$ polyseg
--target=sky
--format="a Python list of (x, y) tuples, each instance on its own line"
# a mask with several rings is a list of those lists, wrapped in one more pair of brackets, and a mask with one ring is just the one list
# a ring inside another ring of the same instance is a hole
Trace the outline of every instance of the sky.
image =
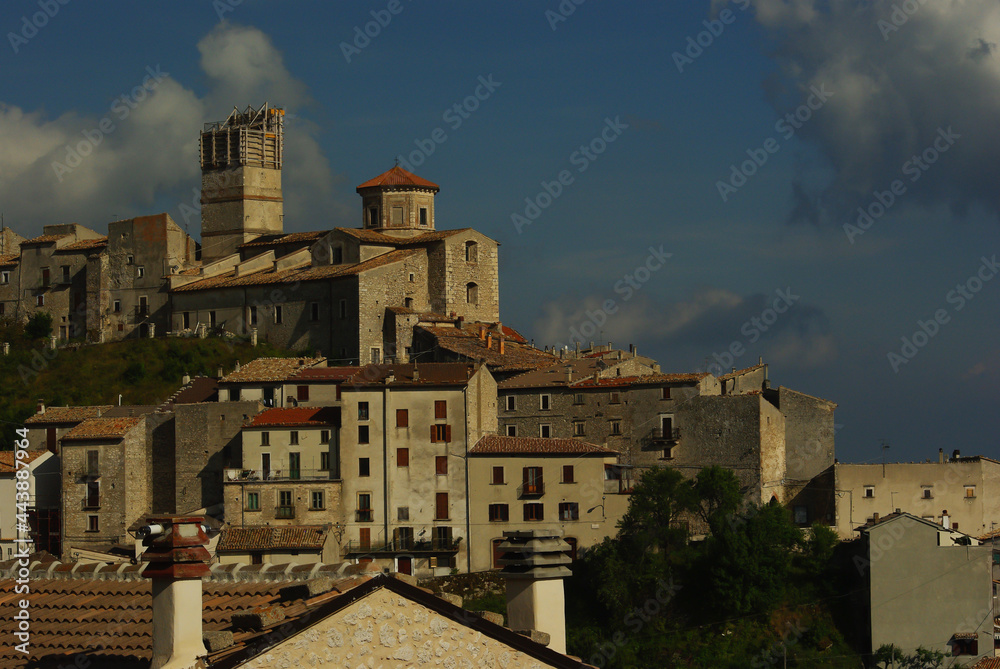
[(382, 1), (333, 3), (208, 0), (159, 4), (68, 0), (5, 0), (0, 10), (0, 210), (5, 224), (30, 237), (47, 224), (75, 222), (103, 232), (112, 220), (165, 211), (198, 238), (198, 133), (205, 122), (223, 120), (233, 108), (268, 103), (286, 109), (284, 183), (286, 232), (361, 226), (359, 184), (399, 163), (442, 187), (436, 199), (437, 229), (473, 227), (500, 242), (501, 319), (541, 347), (594, 341), (636, 346), (668, 372), (725, 371), (767, 361), (771, 382), (836, 402), (836, 453), (841, 462), (920, 461), (951, 451), (1000, 457), (996, 439), (1000, 378), (998, 226), (1000, 147), (1000, 4), (983, 0), (762, 0), (618, 3), (596, 0), (545, 0), (519, 3)]

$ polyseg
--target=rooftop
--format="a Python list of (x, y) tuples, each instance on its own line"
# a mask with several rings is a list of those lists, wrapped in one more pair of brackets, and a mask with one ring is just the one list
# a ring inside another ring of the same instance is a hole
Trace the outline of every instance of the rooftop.
[[(15, 451), (0, 451), (0, 474), (10, 474), (15, 472), (15, 465), (16, 455)], [(32, 450), (30, 451), (24, 451), (27, 456), (19, 459), (26, 464), (29, 464), (50, 451), (46, 450)]]
[(498, 335), (494, 332), (489, 348), (486, 341), (479, 336), (479, 327), (495, 329), (495, 324), (466, 323), (461, 327), (449, 327), (426, 325), (417, 326), (414, 331), (421, 331), (431, 336), (438, 348), (468, 361), (483, 362), (495, 371), (508, 372), (526, 371), (550, 366), (560, 360), (555, 356), (537, 349), (530, 345), (516, 339), (505, 339), (505, 349), (503, 355), (499, 351)]
[(284, 234), (268, 235), (264, 235), (253, 240), (240, 245), (239, 248), (247, 248), (275, 246), (292, 243), (310, 243), (315, 241), (325, 235), (327, 231), (319, 230), (321, 231), (309, 231)]
[(350, 380), (353, 385), (372, 385), (411, 386), (424, 385), (428, 386), (441, 385), (466, 385), (474, 372), (474, 366), (469, 363), (417, 363), (382, 365), (368, 365), (358, 368), (355, 375)]
[(62, 437), (62, 441), (110, 439), (122, 438), (134, 427), (144, 419), (140, 417), (118, 417), (114, 418), (89, 418), (74, 427)]
[(240, 369), (225, 376), (220, 380), (221, 383), (252, 382), (275, 382), (286, 381), (301, 369), (307, 367), (313, 367), (323, 362), (325, 358), (270, 358), (266, 357), (256, 359), (240, 367)]
[(608, 457), (619, 456), (618, 452), (598, 445), (572, 439), (545, 438), (531, 437), (512, 437), (493, 435), (486, 435), (468, 452), (472, 455), (533, 455), (556, 454), (583, 455)]
[(106, 236), (93, 239), (87, 239), (75, 242), (58, 249), (59, 253), (67, 252), (84, 251), (106, 247), (108, 244), (108, 238)]
[(248, 427), (318, 427), (340, 424), (340, 409), (329, 407), (298, 407), (296, 408), (275, 408), (269, 409), (255, 416)]
[(48, 424), (78, 423), (90, 418), (94, 418), (111, 409), (113, 405), (103, 405), (99, 406), (61, 407), (46, 407), (44, 412), (35, 414), (25, 420), (24, 424), (30, 426)]
[(363, 189), (380, 187), (403, 186), (407, 186), (429, 188), (436, 190), (441, 190), (438, 185), (414, 174), (397, 165), (389, 170), (359, 185), (356, 190), (359, 192)]
[(736, 377), (764, 368), (767, 365), (760, 363), (749, 367), (738, 370), (731, 371), (731, 372), (720, 376), (717, 378), (721, 381), (729, 380)]
[(5, 267), (10, 266), (16, 266), (18, 263), (20, 258), (19, 254), (4, 254), (0, 256), (0, 265)]
[(231, 527), (223, 531), (217, 546), (217, 552), (234, 552), (288, 550), (317, 550), (322, 549), (333, 525), (327, 524), (318, 526), (248, 527)]
[(59, 234), (43, 235), (21, 242), (21, 246), (37, 244), (53, 243), (71, 235), (68, 233), (63, 234)]

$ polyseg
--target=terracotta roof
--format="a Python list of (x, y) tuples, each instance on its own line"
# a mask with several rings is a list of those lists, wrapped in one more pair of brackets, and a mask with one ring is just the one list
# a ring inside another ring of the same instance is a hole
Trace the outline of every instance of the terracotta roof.
[(108, 237), (99, 237), (101, 238), (81, 240), (58, 249), (60, 253), (65, 252), (82, 251), (105, 247), (108, 245)]
[(493, 435), (488, 435), (481, 438), (469, 453), (475, 455), (534, 455), (553, 454), (588, 455), (609, 457), (618, 456), (618, 452), (601, 446), (573, 439), (544, 438), (532, 437), (512, 437)]
[(218, 398), (218, 380), (208, 377), (194, 377), (189, 384), (178, 390), (168, 401), (169, 404), (193, 404), (211, 401)]
[(341, 366), (337, 367), (309, 367), (303, 368), (287, 380), (292, 382), (299, 381), (309, 381), (313, 382), (322, 381), (331, 381), (336, 382), (348, 379), (358, 372), (359, 367), (355, 366)]
[(741, 375), (754, 371), (758, 369), (762, 369), (765, 365), (763, 363), (755, 365), (742, 369), (736, 370), (718, 377), (720, 381), (728, 380)]
[(436, 184), (420, 177), (396, 165), (389, 170), (359, 185), (356, 190), (359, 192), (363, 189), (380, 187), (403, 186), (408, 186), (429, 188), (440, 191), (440, 187)]
[(133, 427), (142, 421), (142, 417), (118, 417), (114, 418), (89, 418), (73, 428), (62, 437), (62, 441), (123, 438)]
[(97, 417), (107, 410), (111, 409), (113, 405), (103, 405), (99, 406), (48, 407), (44, 413), (37, 413), (24, 421), (24, 425), (56, 424), (67, 423), (79, 423), (87, 419)]
[(323, 362), (325, 358), (305, 358), (301, 357), (281, 358), (266, 357), (256, 359), (245, 364), (238, 370), (223, 377), (220, 382), (224, 383), (243, 382), (271, 382), (286, 381), (302, 368), (315, 366)]
[(63, 234), (43, 235), (21, 242), (22, 247), (26, 245), (35, 244), (52, 243), (71, 235), (67, 233)]
[(656, 385), (668, 383), (690, 383), (697, 382), (711, 375), (703, 372), (701, 373), (685, 373), (665, 374), (659, 373), (637, 376), (601, 378), (590, 378), (569, 384), (574, 388), (601, 387), (619, 387), (635, 385)]
[(298, 427), (323, 426), (339, 424), (339, 409), (331, 407), (298, 407), (296, 408), (275, 408), (269, 409), (255, 416), (248, 427), (267, 427), (271, 426), (290, 427)]
[[(368, 365), (358, 368), (356, 374), (349, 380), (352, 385), (427, 386), (444, 385), (454, 385), (463, 386), (467, 384), (474, 371), (473, 365), (465, 362), (452, 363), (438, 362), (427, 362), (418, 364)], [(385, 383), (391, 377), (392, 381)]]
[(491, 370), (505, 372), (524, 371), (550, 366), (559, 361), (556, 356), (539, 350), (529, 345), (513, 340), (506, 340), (504, 355), (499, 353), (498, 337), (494, 335), (491, 347), (487, 349), (485, 340), (481, 340), (478, 335), (478, 323), (466, 323), (462, 328), (421, 325), (414, 328), (430, 335), (437, 347), (462, 359), (487, 364)]
[(217, 552), (235, 552), (285, 550), (321, 550), (328, 539), (332, 524), (317, 526), (250, 527), (231, 527), (223, 531), (217, 546)]
[[(15, 472), (15, 462), (16, 456), (15, 451), (0, 451), (0, 474), (8, 474)], [(27, 457), (20, 458), (21, 462), (28, 464), (49, 452), (48, 450), (31, 450), (25, 452)]]
[(433, 231), (410, 237), (396, 237), (373, 230), (349, 228), (335, 228), (334, 230), (345, 233), (358, 239), (362, 242), (400, 247), (415, 246), (420, 244), (442, 240), (459, 233), (469, 231), (473, 228), (467, 228)]
[(305, 281), (332, 279), (351, 276), (405, 259), (417, 253), (415, 250), (395, 250), (356, 264), (330, 265), (312, 267), (308, 261), (297, 267), (275, 271), (273, 267), (237, 277), (235, 269), (217, 276), (196, 281), (171, 289), (175, 292), (183, 292), (210, 289), (286, 283), (295, 283)]
[(985, 657), (970, 668), (972, 669), (1000, 669), (1000, 657)]
[(324, 236), (328, 231), (323, 230), (321, 231), (309, 231), (275, 235), (266, 235), (240, 245), (239, 248), (244, 248), (270, 246), (292, 243), (312, 242)]
[(18, 264), (19, 260), (19, 254), (7, 254), (5, 255), (0, 255), (0, 266), (14, 266)]

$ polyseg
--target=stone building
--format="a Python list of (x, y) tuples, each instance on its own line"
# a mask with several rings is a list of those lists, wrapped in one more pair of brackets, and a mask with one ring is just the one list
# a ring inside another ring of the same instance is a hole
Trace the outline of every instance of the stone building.
[[(19, 538), (29, 539), (34, 546), (34, 550), (48, 550), (52, 545), (52, 529), (56, 531), (55, 546), (58, 546), (58, 524), (53, 529), (48, 521), (50, 511), (58, 510), (60, 499), (58, 458), (48, 450), (29, 450), (23, 458), (17, 458), (17, 451), (0, 451), (0, 556), (10, 560), (15, 552), (21, 552), (23, 545), (17, 542)], [(27, 532), (18, 528), (18, 514), (24, 512), (31, 530)], [(20, 480), (27, 481), (27, 490), (19, 491), (16, 484)], [(23, 479), (16, 477), (19, 469), (27, 470), (28, 476)]]

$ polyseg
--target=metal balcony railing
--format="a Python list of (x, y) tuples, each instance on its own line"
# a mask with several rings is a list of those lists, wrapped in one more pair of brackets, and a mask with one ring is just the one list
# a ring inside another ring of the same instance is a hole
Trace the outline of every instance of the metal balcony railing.
[(384, 542), (372, 542), (348, 541), (345, 547), (345, 555), (372, 554), (414, 554), (441, 553), (445, 552), (452, 553), (458, 552), (461, 538), (456, 539), (434, 539), (415, 541), (400, 540)]
[(530, 483), (523, 483), (518, 487), (517, 492), (518, 499), (531, 498), (536, 498), (544, 495), (544, 482), (540, 481)]
[(373, 522), (373, 516), (374, 514), (372, 509), (360, 509), (356, 511), (356, 522)]
[(335, 470), (313, 469), (284, 470), (280, 469), (268, 470), (259, 470), (228, 468), (224, 470), (224, 482), (233, 482), (274, 481), (313, 480), (339, 480), (339, 471)]
[(680, 430), (677, 426), (666, 430), (662, 428), (653, 428), (650, 435), (650, 440), (656, 442), (677, 442), (680, 438)]

